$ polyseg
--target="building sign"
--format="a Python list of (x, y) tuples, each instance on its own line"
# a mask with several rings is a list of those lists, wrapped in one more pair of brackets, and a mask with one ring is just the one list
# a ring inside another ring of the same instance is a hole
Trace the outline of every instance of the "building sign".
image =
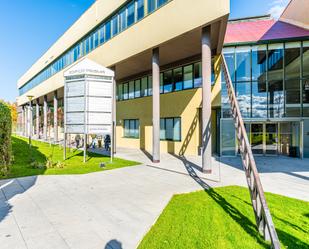
[(74, 134), (107, 134), (112, 132), (112, 114), (113, 92), (113, 88), (114, 72), (86, 58), (69, 69), (64, 73), (65, 81), (64, 107), (65, 111), (65, 133)]

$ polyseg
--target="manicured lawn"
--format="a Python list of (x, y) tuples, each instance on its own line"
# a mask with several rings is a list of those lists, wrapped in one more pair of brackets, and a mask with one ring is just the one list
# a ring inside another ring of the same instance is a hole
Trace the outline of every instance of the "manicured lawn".
[[(181, 248), (216, 248), (220, 249), (231, 248), (239, 249), (270, 248), (269, 244), (265, 243), (256, 230), (254, 216), (250, 202), (249, 191), (245, 188), (233, 186), (229, 187), (217, 188), (206, 191), (202, 191), (174, 196), (155, 224), (144, 238), (138, 249)], [(273, 218), (282, 247), (291, 249), (309, 248), (309, 202), (302, 201), (285, 197), (278, 195), (266, 193), (266, 196)]]
[[(24, 176), (39, 175), (81, 174), (118, 168), (137, 165), (140, 164), (137, 162), (129, 161), (117, 158), (114, 158), (113, 163), (110, 163), (110, 158), (98, 154), (88, 153), (87, 163), (83, 163), (83, 152), (72, 149), (71, 153), (67, 149), (67, 160), (63, 161), (63, 150), (58, 145), (54, 146), (51, 146), (47, 143), (32, 141), (33, 145), (31, 151), (30, 151), (27, 139), (19, 137), (12, 137), (12, 146), (14, 157), (14, 161), (9, 174), (5, 177), (0, 175), (0, 179), (20, 177)], [(62, 162), (65, 164), (60, 167), (55, 166), (52, 168), (46, 168), (45, 166), (48, 158), (55, 164), (58, 162)], [(102, 168), (99, 166), (101, 162), (106, 162), (106, 167)], [(36, 162), (31, 164), (32, 161)]]

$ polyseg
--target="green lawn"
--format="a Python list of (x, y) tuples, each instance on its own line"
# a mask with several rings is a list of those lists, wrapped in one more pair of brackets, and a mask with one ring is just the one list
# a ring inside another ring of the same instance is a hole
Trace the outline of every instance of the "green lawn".
[[(0, 175), (0, 179), (12, 178), (25, 176), (38, 175), (79, 174), (83, 174), (93, 172), (107, 170), (124, 167), (138, 165), (138, 162), (129, 161), (117, 158), (114, 158), (113, 163), (110, 163), (110, 158), (98, 154), (88, 153), (87, 162), (83, 164), (83, 152), (73, 149), (71, 152), (67, 149), (67, 160), (63, 161), (63, 149), (56, 145), (49, 145), (51, 144), (36, 141), (32, 141), (33, 145), (31, 151), (30, 151), (27, 139), (13, 136), (12, 139), (12, 146), (14, 158), (14, 162), (8, 175), (4, 177)], [(50, 158), (53, 163), (63, 162), (62, 168), (55, 166), (52, 168), (46, 168), (45, 166), (48, 158)], [(99, 166), (101, 162), (106, 162), (106, 167), (102, 168)], [(36, 162), (31, 164), (32, 161)]]
[[(148, 248), (146, 249), (173, 248), (177, 249), (200, 248), (216, 248), (220, 249), (231, 248), (239, 249), (270, 248), (269, 244), (265, 243), (262, 238), (258, 233), (256, 229), (253, 211), (250, 202), (249, 191), (245, 188), (234, 186), (230, 187), (217, 188), (206, 191), (201, 191), (187, 194), (175, 195), (163, 212), (156, 223), (144, 238), (138, 249)], [(269, 193), (265, 193), (282, 247), (291, 249), (296, 248), (302, 249), (309, 248), (309, 202), (306, 202)]]

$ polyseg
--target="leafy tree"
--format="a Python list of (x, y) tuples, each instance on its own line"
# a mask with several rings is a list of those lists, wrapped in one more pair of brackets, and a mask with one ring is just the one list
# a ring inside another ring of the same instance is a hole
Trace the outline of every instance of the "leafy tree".
[(5, 103), (1, 101), (0, 102), (0, 173), (1, 175), (5, 175), (8, 173), (12, 158), (11, 138), (12, 128), (12, 121), (11, 110), (9, 106)]

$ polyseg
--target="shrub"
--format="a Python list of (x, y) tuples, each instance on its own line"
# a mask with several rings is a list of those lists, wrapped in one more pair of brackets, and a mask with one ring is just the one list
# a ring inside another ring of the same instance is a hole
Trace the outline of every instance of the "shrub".
[(11, 111), (9, 107), (4, 102), (0, 102), (0, 174), (2, 175), (6, 175), (9, 171), (12, 158), (11, 136), (12, 128), (12, 122)]

